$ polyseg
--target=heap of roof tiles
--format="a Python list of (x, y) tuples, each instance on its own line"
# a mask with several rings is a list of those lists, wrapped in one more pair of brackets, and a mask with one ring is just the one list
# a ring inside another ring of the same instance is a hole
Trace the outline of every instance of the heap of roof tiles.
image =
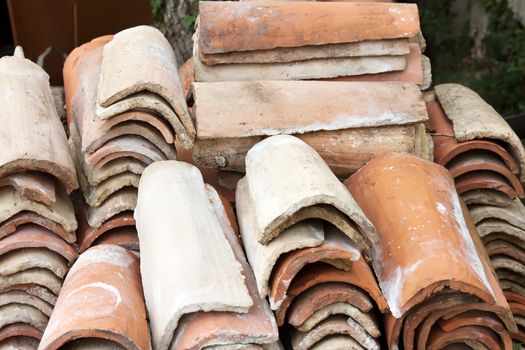
[(434, 92), (429, 93), (426, 97), (431, 126), (434, 130), (433, 138), (436, 162), (447, 167), (455, 179), (456, 187), (466, 204), (495, 270), (500, 283), (510, 304), (519, 330), (512, 335), (517, 342), (525, 343), (525, 250), (525, 207), (521, 201), (525, 196), (523, 185), (525, 178), (525, 150), (519, 138), (499, 114), (473, 91), (457, 84), (436, 85)]
[(77, 222), (68, 193), (78, 187), (74, 165), (70, 155), (64, 130), (57, 115), (49, 84), (49, 76), (37, 65), (19, 55), (0, 57), (0, 101), (2, 105), (0, 116), (0, 225), (0, 344), (2, 348), (17, 347), (33, 348), (38, 345), (62, 287), (64, 277), (78, 255), (75, 247)]

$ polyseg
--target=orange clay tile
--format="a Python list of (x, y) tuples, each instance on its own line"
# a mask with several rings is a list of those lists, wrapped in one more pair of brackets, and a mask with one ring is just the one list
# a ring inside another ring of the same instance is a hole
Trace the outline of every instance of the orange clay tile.
[(327, 263), (347, 271), (351, 270), (353, 262), (361, 258), (359, 251), (344, 234), (336, 229), (332, 231), (326, 231), (323, 243), (319, 246), (295, 250), (280, 257), (273, 269), (270, 280), (271, 292), (269, 298), (272, 309), (276, 311), (287, 296), (287, 291), (295, 277), (306, 265), (321, 262)]
[(491, 304), (495, 301), (488, 279), (462, 213), (461, 203), (454, 187), (453, 179), (445, 168), (408, 154), (391, 153), (368, 162), (361, 170), (344, 182), (362, 209), (375, 226), (380, 236), (379, 242), (374, 245), (374, 269), (394, 317), (401, 317), (414, 306), (445, 288), (474, 295)]
[(371, 270), (363, 257), (358, 261), (354, 262), (350, 271), (345, 271), (323, 263), (313, 264), (305, 267), (294, 279), (287, 292), (287, 297), (276, 311), (276, 319), (279, 326), (283, 325), (285, 321), (285, 317), (288, 309), (296, 297), (311, 287), (325, 283), (339, 282), (351, 285), (361, 289), (366, 292), (378, 307), (380, 311), (385, 312), (388, 310), (388, 306), (382, 294)]
[(515, 174), (519, 173), (518, 165), (516, 161), (507, 150), (494, 141), (486, 140), (474, 140), (459, 142), (455, 137), (452, 123), (447, 117), (437, 99), (432, 99), (432, 94), (428, 94), (424, 97), (427, 101), (427, 107), (429, 118), (429, 125), (435, 132), (432, 136), (434, 143), (434, 154), (435, 162), (444, 166), (455, 157), (462, 153), (474, 150), (482, 150), (494, 153), (500, 157), (511, 171)]
[(77, 232), (79, 250), (81, 253), (88, 249), (93, 243), (97, 239), (104, 236), (108, 232), (118, 228), (121, 228), (135, 225), (135, 221), (132, 211), (128, 211), (122, 212), (104, 221), (104, 223), (98, 228), (90, 227), (87, 222), (83, 207), (78, 214), (79, 228)]
[(100, 237), (95, 240), (92, 245), (95, 246), (101, 244), (106, 244), (117, 245), (130, 250), (138, 252), (140, 250), (139, 243), (136, 228), (133, 226), (126, 226), (124, 227), (112, 229), (106, 232)]
[(498, 255), (505, 255), (525, 265), (525, 250), (519, 246), (504, 240), (494, 240), (487, 243), (485, 247), (489, 256)]
[(139, 349), (146, 350), (150, 349), (150, 339), (141, 285), (138, 259), (124, 248), (110, 245), (102, 245), (92, 248), (81, 255), (68, 274), (41, 342), (39, 349), (44, 350), (58, 349), (76, 339), (87, 338), (97, 338), (112, 341), (127, 349)]
[(42, 227), (30, 224), (19, 227), (16, 232), (0, 240), (0, 255), (1, 255), (16, 249), (29, 248), (47, 248), (63, 256), (68, 262), (71, 265), (77, 257), (77, 253), (75, 248), (50, 231)]
[(56, 201), (55, 186), (55, 181), (53, 177), (47, 174), (38, 172), (28, 171), (26, 172), (16, 173), (3, 177), (0, 181), (0, 187), (5, 186), (11, 186), (23, 196), (31, 200), (47, 205), (51, 205)]
[(30, 295), (41, 299), (47, 303), (51, 305), (55, 305), (57, 299), (57, 295), (56, 295), (46, 287), (39, 285), (35, 283), (28, 283), (24, 284), (20, 284), (14, 285), (2, 290), (2, 292), (19, 291), (24, 292)]
[[(453, 159), (447, 164), (447, 168), (451, 173), (451, 175), (455, 178), (468, 174), (480, 171), (483, 171), (483, 175), (487, 172), (493, 172), (505, 178), (512, 186), (518, 197), (522, 198), (525, 196), (522, 184), (520, 182), (517, 176), (514, 174), (507, 168), (505, 163), (496, 155), (490, 152), (478, 151), (464, 152)], [(490, 184), (485, 185), (490, 187)]]
[(245, 282), (253, 302), (247, 313), (217, 312), (198, 312), (184, 316), (181, 320), (173, 339), (170, 349), (175, 350), (196, 350), (219, 345), (226, 346), (230, 344), (267, 344), (275, 342), (278, 338), (278, 332), (274, 317), (265, 299), (261, 298), (258, 292), (254, 276), (245, 257), (238, 237), (231, 225), (232, 218), (228, 216), (227, 211), (223, 206), (223, 202), (215, 190), (211, 186), (206, 185), (207, 192), (222, 227), (225, 236), (237, 260), (241, 264)]
[(495, 350), (498, 349), (503, 349), (496, 334), (487, 328), (478, 326), (469, 326), (467, 327), (462, 327), (450, 332), (446, 332), (442, 330), (437, 329), (431, 334), (427, 350), (436, 350), (445, 348), (449, 345), (455, 345), (463, 343), (468, 344), (471, 342), (481, 343), (487, 349)]
[(461, 194), (465, 192), (477, 189), (489, 189), (496, 190), (502, 193), (512, 199), (516, 198), (518, 194), (512, 185), (507, 179), (507, 178), (495, 172), (484, 170), (480, 170), (467, 173), (456, 178), (455, 180), (457, 192)]
[(39, 342), (41, 338), (43, 333), (35, 327), (25, 323), (14, 323), (0, 329), (0, 349), (1, 347), (1, 342), (9, 338), (14, 337), (27, 337), (32, 338)]
[(75, 232), (69, 232), (64, 229), (64, 227), (51, 220), (36, 213), (27, 211), (22, 211), (0, 224), (0, 239), (16, 232), (21, 225), (30, 224), (34, 224), (50, 231), (63, 239), (68, 243), (72, 243), (76, 242), (76, 236)]
[(193, 58), (189, 58), (184, 64), (179, 67), (178, 72), (180, 78), (183, 91), (183, 95), (187, 98), (189, 98), (189, 96), (191, 85), (194, 81), (194, 73)]
[[(264, 3), (203, 1), (199, 5), (200, 20), (198, 29), (200, 34), (199, 49), (205, 54), (268, 49), (283, 47), (298, 47), (308, 45), (336, 44), (369, 40), (380, 40), (415, 36), (419, 31), (419, 19), (417, 6), (410, 4), (389, 4), (371, 3), (365, 4), (337, 2), (328, 3), (316, 2), (272, 2)], [(294, 18), (294, 26), (281, 26), (282, 21), (286, 18)]]

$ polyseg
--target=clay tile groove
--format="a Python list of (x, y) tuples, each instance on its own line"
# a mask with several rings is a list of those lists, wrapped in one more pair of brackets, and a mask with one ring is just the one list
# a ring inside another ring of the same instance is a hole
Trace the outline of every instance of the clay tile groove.
[[(286, 2), (260, 3), (236, 2), (218, 2), (204, 1), (199, 4), (200, 21), (199, 30), (201, 37), (198, 43), (204, 53), (209, 54), (237, 51), (243, 51), (312, 45), (332, 44), (370, 40), (375, 40), (411, 37), (419, 32), (419, 18), (417, 6), (405, 4), (381, 4), (377, 3), (359, 4), (354, 3)], [(294, 17), (294, 25), (285, 28), (279, 25), (284, 18), (289, 18)]]
[(368, 245), (378, 239), (374, 228), (344, 186), (338, 180), (318, 154), (309, 146), (293, 136), (280, 135), (265, 139), (250, 149), (246, 159), (246, 178), (249, 187), (248, 196), (241, 196), (238, 191), (236, 201), (239, 206), (251, 205), (255, 214), (256, 235), (260, 243), (267, 244), (285, 229), (296, 223), (306, 219), (316, 218), (325, 220), (337, 227), (348, 236), (357, 247), (368, 255)]
[(1, 342), (9, 338), (14, 337), (26, 337), (35, 339), (39, 342), (42, 336), (43, 332), (39, 330), (33, 326), (25, 323), (14, 323), (0, 329), (0, 345), (2, 344)]
[(486, 349), (500, 349), (501, 345), (496, 334), (487, 328), (476, 326), (470, 326), (466, 327), (462, 327), (450, 332), (445, 332), (441, 330), (437, 329), (431, 334), (427, 350), (434, 350), (441, 349), (452, 344), (464, 343), (472, 347), (468, 342), (477, 342), (483, 345)]
[(511, 243), (504, 240), (494, 240), (489, 242), (485, 245), (487, 252), (490, 256), (499, 255), (505, 255), (519, 262), (525, 266), (525, 250), (517, 245)]
[[(39, 349), (44, 350), (57, 349), (76, 339), (83, 338), (97, 338), (110, 340), (127, 349), (142, 349), (146, 350), (150, 348), (149, 334), (139, 274), (139, 264), (137, 258), (131, 253), (121, 247), (108, 245), (101, 245), (92, 248), (82, 254), (69, 272), (51, 318), (42, 338)], [(72, 315), (71, 310), (76, 310)]]
[[(442, 167), (407, 154), (388, 154), (371, 161), (345, 182), (361, 207), (376, 227), (380, 238), (378, 244), (374, 245), (374, 268), (392, 313), (396, 317), (402, 316), (414, 306), (436, 293), (445, 288), (474, 295), (491, 304), (495, 301), (492, 289), (462, 213), (461, 205), (450, 174)], [(418, 191), (411, 190), (417, 184)]]
[(69, 243), (74, 243), (76, 240), (76, 236), (75, 232), (68, 232), (62, 226), (51, 220), (36, 213), (27, 211), (23, 211), (15, 215), (11, 216), (8, 220), (4, 221), (0, 224), (0, 239), (16, 232), (21, 225), (30, 224), (34, 224), (42, 227), (54, 233)]
[(96, 245), (105, 244), (118, 245), (122, 247), (135, 252), (139, 252), (139, 242), (137, 232), (135, 226), (126, 226), (124, 227), (112, 229), (106, 232), (100, 237), (95, 240), (92, 245), (94, 246)]
[(518, 194), (512, 184), (508, 181), (506, 177), (494, 172), (485, 170), (479, 170), (467, 173), (456, 178), (456, 186), (457, 192), (461, 194), (465, 192), (477, 189), (492, 189), (498, 191), (512, 199), (516, 198)]
[[(241, 313), (247, 313), (253, 304), (242, 274), (242, 266), (235, 256), (224, 235), (224, 231), (206, 192), (204, 182), (198, 169), (186, 163), (174, 161), (152, 163), (144, 172), (140, 181), (137, 207), (134, 213), (140, 242), (141, 268), (145, 297), (151, 323), (153, 346), (162, 350), (168, 348), (182, 316), (199, 311), (227, 311)], [(207, 288), (202, 288), (202, 283), (206, 283)]]
[[(0, 120), (3, 130), (0, 140), (2, 151), (0, 161), (0, 178), (13, 173), (24, 171), (38, 171), (52, 175), (60, 181), (68, 193), (78, 187), (74, 165), (68, 148), (66, 136), (54, 105), (49, 84), (49, 77), (39, 66), (23, 58), (5, 56), (0, 59), (0, 99), (3, 109)], [(35, 133), (34, 125), (39, 125)]]

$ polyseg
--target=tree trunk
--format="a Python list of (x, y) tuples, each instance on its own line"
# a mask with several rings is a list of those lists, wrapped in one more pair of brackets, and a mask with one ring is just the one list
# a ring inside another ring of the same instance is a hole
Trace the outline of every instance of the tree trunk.
[(182, 65), (186, 60), (192, 56), (192, 37), (194, 30), (190, 23), (192, 23), (198, 11), (198, 5), (196, 0), (164, 0), (164, 5), (162, 17), (163, 21), (162, 30), (174, 49), (178, 66)]

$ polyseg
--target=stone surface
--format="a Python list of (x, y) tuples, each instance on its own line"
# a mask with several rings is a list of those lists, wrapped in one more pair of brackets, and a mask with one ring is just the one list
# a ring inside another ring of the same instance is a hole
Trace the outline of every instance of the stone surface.
[(107, 233), (115, 229), (135, 226), (135, 221), (132, 211), (125, 211), (117, 214), (105, 220), (103, 224), (98, 228), (89, 227), (84, 211), (83, 207), (78, 215), (79, 219), (78, 242), (80, 252), (82, 252), (89, 248), (93, 243), (96, 240)]
[(52, 272), (59, 278), (64, 278), (64, 277), (69, 269), (68, 262), (64, 257), (57, 253), (45, 248), (22, 248), (20, 249), (16, 249), (0, 255), (0, 275), (8, 275), (32, 268), (39, 268), (46, 269)]
[[(327, 3), (317, 2), (296, 3), (292, 2), (274, 2), (259, 4), (243, 2), (233, 3), (221, 3), (205, 1), (199, 4), (199, 12), (200, 16), (199, 29), (201, 36), (198, 43), (203, 53), (207, 54), (280, 48), (342, 43), (412, 37), (420, 32), (417, 6), (402, 4), (382, 4), (378, 3), (360, 4), (340, 2)], [(284, 27), (280, 24), (284, 19), (294, 17), (294, 27)]]
[[(250, 207), (243, 205), (237, 205), (237, 211), (241, 234), (245, 251), (255, 276), (257, 282), (258, 290), (262, 297), (266, 297), (270, 292), (269, 280), (273, 269), (278, 260), (283, 254), (299, 249), (317, 246), (323, 242), (324, 238), (324, 232), (322, 223), (315, 221), (310, 222), (306, 221), (296, 224), (286, 229), (276, 238), (266, 245), (259, 243), (256, 234), (256, 230), (253, 224), (255, 219), (254, 214)], [(249, 190), (245, 178), (238, 183), (237, 191), (244, 192)]]
[(0, 187), (7, 186), (11, 186), (25, 198), (47, 205), (51, 205), (56, 201), (55, 186), (55, 180), (49, 175), (39, 172), (28, 171), (28, 172), (15, 173), (4, 177), (0, 179)]
[(456, 84), (443, 84), (435, 86), (435, 93), (444, 110), (446, 115), (450, 118), (453, 124), (455, 137), (461, 142), (476, 139), (489, 139), (504, 144), (509, 149), (520, 168), (520, 178), (521, 182), (525, 182), (525, 150), (523, 145), (518, 137), (503, 118), (475, 92), (463, 86)]
[(124, 30), (116, 34), (113, 38), (104, 48), (100, 80), (98, 88), (98, 102), (100, 106), (107, 107), (124, 98), (139, 92), (148, 91), (156, 94), (165, 100), (176, 114), (177, 118), (184, 127), (182, 130), (175, 129), (180, 140), (187, 148), (191, 147), (195, 134), (195, 129), (187, 107), (178, 75), (175, 56), (172, 48), (167, 40), (158, 29), (147, 26), (139, 26)]
[(46, 218), (62, 226), (66, 231), (71, 232), (75, 231), (77, 227), (77, 223), (74, 214), (74, 210), (70, 200), (65, 190), (61, 190), (57, 191), (57, 195), (56, 202), (49, 206), (31, 200), (24, 197), (17, 191), (10, 187), (0, 187), (0, 222), (4, 222), (13, 216), (22, 212), (25, 211), (33, 212)]
[(202, 177), (196, 168), (186, 163), (174, 161), (155, 162), (147, 168), (141, 178), (135, 218), (140, 241), (141, 267), (146, 303), (148, 307), (154, 348), (163, 350), (169, 347), (180, 319), (184, 315), (200, 311), (226, 311), (247, 313), (253, 304), (242, 274), (242, 267), (235, 258), (231, 248), (224, 236), (224, 231), (207, 195)]
[(237, 197), (237, 205), (253, 205), (256, 219), (257, 235), (259, 243), (266, 244), (276, 237), (286, 228), (305, 219), (316, 218), (325, 220), (333, 224), (346, 234), (356, 245), (361, 250), (365, 250), (365, 254), (370, 243), (377, 241), (377, 235), (374, 228), (346, 189), (338, 180), (318, 154), (308, 145), (296, 138), (286, 135), (280, 135), (271, 137), (257, 144), (248, 152), (246, 161), (247, 167), (247, 173), (246, 178), (250, 189), (248, 198)]
[(137, 201), (137, 193), (136, 189), (130, 188), (124, 188), (114, 193), (109, 197), (98, 207), (86, 207), (86, 216), (89, 226), (95, 229), (99, 229), (106, 221), (117, 214), (135, 209)]
[(274, 267), (272, 273), (270, 281), (271, 291), (269, 298), (271, 308), (276, 311), (287, 296), (287, 292), (292, 282), (299, 272), (307, 265), (319, 262), (326, 263), (343, 270), (350, 271), (354, 262), (361, 258), (359, 251), (355, 248), (343, 234), (336, 229), (332, 230), (325, 229), (325, 239), (321, 245), (314, 247), (295, 250), (282, 256)]
[[(416, 85), (407, 83), (373, 82), (369, 83), (302, 81), (254, 81), (236, 82), (194, 83), (193, 90), (198, 140), (236, 137), (267, 136), (282, 134), (301, 134), (305, 132), (413, 124), (427, 120), (427, 114), (422, 96)], [(319, 99), (310, 99), (314, 93)], [(231, 96), (237, 96), (232, 101)], [(254, 114), (258, 118), (251, 118)]]
[[(393, 316), (399, 318), (416, 305), (445, 288), (475, 295), (489, 304), (495, 301), (493, 292), (463, 215), (459, 198), (455, 190), (452, 177), (443, 167), (409, 155), (392, 153), (372, 160), (344, 183), (376, 228), (380, 237), (378, 243), (374, 245), (374, 269)], [(418, 187), (418, 191), (411, 190)]]
[(295, 331), (291, 337), (292, 348), (295, 350), (306, 350), (311, 348), (316, 343), (328, 336), (336, 334), (344, 334), (349, 336), (358, 342), (360, 345), (369, 350), (378, 350), (380, 346), (378, 341), (370, 336), (360, 325), (350, 319), (340, 316), (333, 316), (320, 323), (310, 331), (306, 333)]
[[(56, 111), (49, 84), (49, 76), (39, 66), (28, 60), (23, 58), (4, 56), (0, 61), (0, 102), (3, 108), (0, 120), (3, 130), (0, 139), (0, 146), (2, 150), (0, 160), (0, 179), (10, 174), (28, 170), (44, 172), (55, 176), (62, 184), (69, 193), (78, 187), (74, 165), (67, 146), (66, 135)], [(36, 131), (34, 125), (39, 125)]]
[(245, 257), (237, 236), (233, 230), (226, 212), (216, 191), (211, 186), (205, 185), (211, 203), (223, 229), (225, 237), (232, 249), (236, 260), (241, 264), (244, 278), (253, 304), (247, 313), (215, 312), (207, 312), (201, 311), (183, 317), (173, 338), (170, 349), (206, 349), (216, 346), (227, 349), (235, 349), (239, 346), (254, 346), (273, 343), (278, 340), (278, 332), (274, 317), (266, 301), (258, 294), (255, 279), (250, 267)]
[(81, 338), (92, 338), (107, 339), (130, 349), (150, 349), (149, 333), (140, 279), (138, 259), (131, 253), (121, 247), (109, 245), (101, 245), (87, 250), (72, 267), (64, 283), (63, 290), (58, 299), (48, 325), (44, 333), (39, 349), (46, 350), (57, 349), (71, 341)]
[(34, 224), (42, 227), (54, 233), (69, 243), (74, 243), (76, 240), (76, 234), (74, 231), (70, 232), (66, 231), (61, 225), (47, 218), (35, 213), (27, 211), (22, 211), (0, 224), (0, 239), (16, 232), (19, 227), (26, 224)]

